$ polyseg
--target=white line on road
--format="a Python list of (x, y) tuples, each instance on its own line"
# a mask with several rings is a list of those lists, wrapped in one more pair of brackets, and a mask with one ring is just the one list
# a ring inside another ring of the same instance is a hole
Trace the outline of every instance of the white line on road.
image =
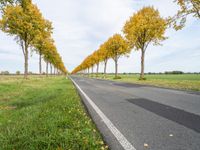
[(114, 125), (105, 115), (98, 107), (87, 95), (78, 85), (71, 77), (69, 77), (77, 88), (83, 95), (86, 99), (96, 112), (101, 118), (106, 125), (110, 130), (121, 145), (125, 150), (136, 150), (136, 148), (134, 148), (134, 147), (124, 136)]

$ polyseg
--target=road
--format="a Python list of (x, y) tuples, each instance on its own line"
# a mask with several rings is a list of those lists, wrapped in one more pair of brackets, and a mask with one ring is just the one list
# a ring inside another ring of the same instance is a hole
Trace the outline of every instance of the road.
[[(108, 144), (111, 149), (116, 150), (126, 149), (139, 150), (145, 150), (149, 149), (154, 150), (200, 150), (200, 93), (175, 90), (143, 85), (124, 83), (86, 78), (74, 76), (71, 76), (72, 79), (78, 88), (82, 97), (83, 101), (96, 125), (102, 134), (104, 139)], [(89, 98), (92, 102), (88, 101)]]

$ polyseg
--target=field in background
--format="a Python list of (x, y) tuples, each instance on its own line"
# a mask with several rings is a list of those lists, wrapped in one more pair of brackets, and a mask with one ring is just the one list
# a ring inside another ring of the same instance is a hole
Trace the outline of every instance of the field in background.
[[(128, 75), (130, 74), (123, 75), (125, 74), (120, 74), (118, 75), (122, 78), (120, 79), (114, 80), (116, 81), (127, 82), (140, 84), (144, 84), (157, 86), (162, 87), (171, 88), (185, 90), (200, 91), (200, 74), (186, 74), (174, 75), (168, 74), (170, 75), (163, 74), (145, 75), (146, 79), (146, 80), (143, 81), (139, 80), (139, 75), (134, 74)], [(114, 76), (113, 74), (108, 74), (106, 78), (106, 79), (113, 80)], [(101, 78), (104, 76), (101, 74), (100, 73), (99, 78)], [(96, 77), (95, 73), (92, 77)]]
[(37, 149), (99, 149), (106, 147), (99, 133), (96, 129), (93, 123), (86, 113), (78, 95), (74, 87), (70, 81), (64, 77), (50, 77), (48, 78), (44, 77), (32, 76), (27, 80), (23, 80), (23, 76), (0, 76), (0, 144), (2, 149), (14, 149), (18, 150)]

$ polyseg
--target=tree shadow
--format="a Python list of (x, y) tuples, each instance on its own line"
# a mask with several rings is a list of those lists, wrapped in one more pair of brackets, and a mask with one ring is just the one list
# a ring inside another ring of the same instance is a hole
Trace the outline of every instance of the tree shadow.
[(22, 101), (13, 102), (11, 105), (16, 107), (16, 109), (21, 109), (25, 107), (29, 107), (35, 105), (43, 103), (45, 103), (52, 100), (56, 98), (56, 95), (48, 95), (50, 96), (40, 97), (34, 97), (21, 100)]
[(129, 102), (140, 107), (153, 113), (160, 116), (172, 121), (173, 121), (179, 124), (191, 129), (199, 133), (200, 133), (200, 116), (177, 108), (166, 105), (156, 102), (146, 99), (139, 98), (137, 99), (125, 99)]
[(113, 83), (113, 85), (120, 86), (128, 88), (133, 88), (146, 87), (150, 87), (147, 85), (138, 84), (128, 83)]

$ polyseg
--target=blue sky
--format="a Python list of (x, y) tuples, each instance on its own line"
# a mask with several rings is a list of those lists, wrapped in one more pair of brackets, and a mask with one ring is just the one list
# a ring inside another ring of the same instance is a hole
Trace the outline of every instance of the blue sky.
[[(54, 30), (53, 36), (55, 40), (58, 50), (62, 57), (66, 67), (70, 72), (75, 67), (81, 63), (84, 58), (95, 50), (106, 40), (115, 33), (120, 33), (126, 20), (135, 12), (145, 6), (153, 6), (158, 9), (163, 17), (166, 17), (175, 14), (177, 10), (177, 6), (173, 2), (173, 0), (157, 1), (159, 0), (81, 0), (74, 1), (70, 0), (59, 0), (55, 1), (41, 0), (32, 0), (38, 6), (45, 17), (53, 22)], [(145, 65), (145, 72), (161, 72), (171, 70), (181, 70), (187, 72), (200, 72), (200, 29), (199, 31), (200, 21), (190, 16), (188, 19), (186, 26), (183, 30), (177, 32), (172, 29), (167, 30), (166, 35), (168, 38), (166, 41), (162, 42), (163, 46), (154, 46), (150, 45), (147, 50)], [(23, 55), (20, 46), (13, 40), (14, 38), (9, 36), (4, 33), (0, 32), (0, 71), (7, 70), (14, 73), (17, 70), (23, 71)], [(129, 57), (122, 57), (119, 61), (119, 72), (140, 72), (140, 51), (132, 51)], [(34, 52), (29, 60), (30, 67), (30, 71), (34, 72), (38, 72), (38, 57)], [(114, 64), (112, 60), (109, 60), (108, 65), (108, 72), (114, 72)], [(103, 65), (99, 68), (103, 71)]]

